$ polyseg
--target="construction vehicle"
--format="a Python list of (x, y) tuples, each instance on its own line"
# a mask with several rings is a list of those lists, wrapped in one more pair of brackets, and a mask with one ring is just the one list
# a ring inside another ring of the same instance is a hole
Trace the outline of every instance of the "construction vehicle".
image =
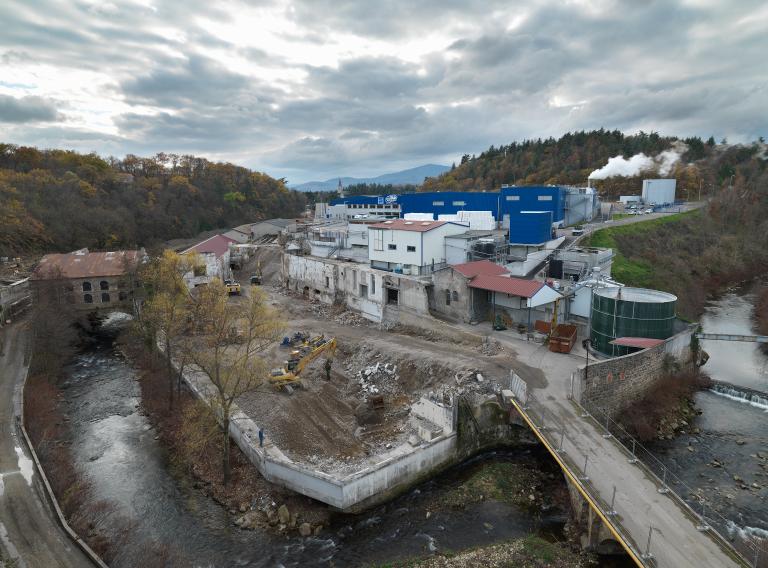
[(285, 362), (284, 366), (272, 370), (269, 380), (272, 385), (279, 389), (284, 388), (290, 389), (291, 387), (302, 386), (299, 377), (304, 368), (324, 352), (328, 358), (332, 358), (336, 352), (337, 343), (335, 338), (326, 339), (322, 334), (314, 338), (306, 340), (300, 347), (292, 351), (289, 360)]
[(241, 295), (241, 286), (238, 282), (231, 280), (223, 280), (226, 287), (228, 295)]
[(256, 271), (250, 275), (250, 285), (262, 285), (262, 274), (260, 260), (257, 263)]

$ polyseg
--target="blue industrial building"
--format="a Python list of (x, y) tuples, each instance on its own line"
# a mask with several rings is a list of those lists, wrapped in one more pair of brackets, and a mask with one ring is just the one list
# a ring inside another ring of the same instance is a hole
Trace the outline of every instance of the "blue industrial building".
[(540, 245), (552, 239), (553, 215), (551, 211), (520, 211), (522, 212), (512, 214), (510, 218), (509, 237), (509, 242), (513, 244)]
[(455, 214), (459, 211), (490, 211), (497, 221), (502, 221), (505, 215), (515, 216), (522, 211), (552, 211), (553, 222), (562, 222), (565, 217), (566, 188), (558, 186), (503, 186), (499, 192), (460, 192), (456, 191), (395, 194), (387, 196), (352, 196), (333, 200), (330, 205), (354, 205), (399, 204), (401, 216), (408, 213), (431, 213), (436, 220), (439, 214)]
[[(490, 211), (497, 222), (510, 227), (510, 243), (521, 244), (540, 244), (551, 239), (553, 225), (577, 222), (594, 214), (597, 199), (583, 189), (549, 185), (534, 186), (502, 186), (498, 192), (477, 192), (455, 191), (396, 194), (385, 196), (354, 196), (337, 199), (331, 202), (332, 206), (345, 205), (356, 211), (370, 208), (375, 214), (384, 207), (393, 208), (392, 213), (401, 217), (409, 213), (430, 213), (436, 220), (440, 214), (455, 214), (460, 211)], [(586, 199), (589, 205), (574, 208), (574, 204), (582, 203)]]

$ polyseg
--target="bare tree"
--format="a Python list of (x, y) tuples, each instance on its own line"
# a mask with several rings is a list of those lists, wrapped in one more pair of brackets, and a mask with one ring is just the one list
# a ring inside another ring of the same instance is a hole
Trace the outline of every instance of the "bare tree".
[(231, 474), (230, 461), (230, 442), (229, 431), (233, 406), (236, 400), (246, 393), (257, 390), (267, 377), (268, 369), (263, 357), (263, 351), (282, 335), (283, 326), (275, 311), (267, 305), (265, 294), (257, 288), (252, 288), (249, 297), (238, 303), (230, 302), (225, 286), (218, 281), (194, 290), (192, 308), (200, 334), (186, 345), (187, 358), (209, 376), (213, 388), (209, 403), (217, 417), (223, 444), (222, 468), (225, 485), (229, 483)]

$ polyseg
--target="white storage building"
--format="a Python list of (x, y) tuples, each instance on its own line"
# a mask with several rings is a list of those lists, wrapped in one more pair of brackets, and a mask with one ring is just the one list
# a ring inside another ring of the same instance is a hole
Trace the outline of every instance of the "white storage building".
[(670, 204), (675, 201), (676, 179), (647, 179), (643, 180), (642, 193), (642, 202), (649, 204)]
[(402, 219), (393, 219), (369, 226), (368, 252), (370, 263), (373, 268), (415, 275), (429, 275), (436, 269), (446, 266), (445, 237), (452, 235), (463, 233), (467, 230), (467, 226), (452, 222), (438, 221), (414, 221)]

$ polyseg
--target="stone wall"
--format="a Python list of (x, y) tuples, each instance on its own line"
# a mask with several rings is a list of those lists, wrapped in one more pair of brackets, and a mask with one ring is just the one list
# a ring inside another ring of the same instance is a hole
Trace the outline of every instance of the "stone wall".
[(574, 372), (571, 379), (572, 397), (589, 411), (601, 415), (607, 413), (614, 416), (639, 399), (669, 371), (669, 361), (673, 360), (683, 366), (691, 363), (690, 342), (696, 326), (689, 326), (683, 331), (673, 336), (660, 345), (631, 354), (602, 361), (590, 362), (588, 368), (583, 367)]

